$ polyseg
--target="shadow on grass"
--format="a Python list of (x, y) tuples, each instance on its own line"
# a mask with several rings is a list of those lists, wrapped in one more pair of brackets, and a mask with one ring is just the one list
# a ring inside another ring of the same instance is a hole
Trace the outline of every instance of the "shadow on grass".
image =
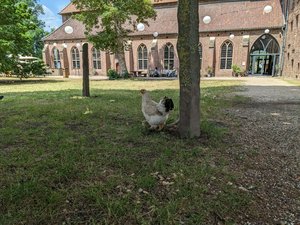
[[(142, 124), (143, 118), (141, 110), (141, 97), (138, 90), (111, 90), (91, 89), (92, 98), (81, 98), (81, 90), (75, 90), (10, 93), (0, 103), (1, 114), (0, 141), (2, 185), (0, 197), (3, 201), (0, 207), (3, 216), (0, 220), (0, 224), (17, 224), (21, 223), (34, 224), (99, 224), (177, 224), (183, 222), (187, 224), (212, 224), (211, 213), (216, 212), (229, 220), (233, 220), (247, 204), (247, 196), (238, 190), (226, 185), (228, 181), (233, 182), (232, 174), (227, 174), (223, 168), (226, 164), (221, 156), (215, 159), (212, 154), (221, 150), (223, 146), (204, 145), (198, 140), (181, 140), (164, 132), (147, 134)], [(231, 103), (222, 97), (237, 87), (211, 87), (202, 89), (201, 108), (202, 118), (207, 120), (201, 128), (215, 136), (219, 124), (212, 123), (209, 118), (222, 118), (221, 110)], [(178, 90), (163, 89), (150, 92), (155, 101), (165, 96), (172, 97), (176, 107), (170, 117), (174, 120), (178, 117), (179, 96)], [(221, 137), (217, 135), (215, 140)]]
[[(91, 98), (86, 98), (81, 96), (81, 90), (69, 89), (71, 90), (57, 91), (21, 92), (10, 92), (5, 94), (5, 98), (1, 101), (0, 108), (4, 107), (9, 115), (13, 115), (17, 120), (21, 118), (25, 111), (28, 120), (45, 120), (47, 124), (49, 119), (44, 119), (47, 114), (54, 125), (56, 121), (72, 121), (72, 126), (76, 127), (76, 121), (81, 121), (81, 124), (88, 124), (92, 121), (96, 123), (100, 121), (111, 129), (108, 129), (104, 132), (110, 137), (109, 132), (125, 132), (133, 127), (136, 135), (159, 136), (159, 132), (149, 132), (143, 127), (142, 122), (144, 119), (141, 109), (141, 98), (139, 90), (111, 90), (91, 89), (92, 94)], [(222, 96), (238, 88), (238, 86), (230, 86), (228, 87), (208, 87), (202, 88), (201, 103), (201, 130), (202, 136), (194, 143), (206, 145), (216, 145), (221, 142), (223, 134), (225, 133), (227, 128), (219, 122), (223, 119), (221, 109), (228, 106), (233, 103)], [(151, 91), (151, 96), (155, 102), (165, 96), (171, 97), (174, 101), (175, 107), (167, 122), (169, 124), (175, 121), (179, 118), (179, 94), (178, 90), (168, 89)], [(167, 129), (164, 133), (169, 135), (174, 138), (178, 139), (177, 129), (170, 132)], [(94, 125), (91, 125), (89, 129), (93, 129)], [(90, 114), (94, 118), (89, 118)]]
[(31, 84), (39, 84), (56, 83), (65, 82), (62, 80), (56, 80), (44, 78), (36, 78), (30, 79), (32, 78), (26, 79), (22, 79), (22, 80), (15, 78), (17, 79), (0, 79), (0, 86), (3, 85), (14, 85)]

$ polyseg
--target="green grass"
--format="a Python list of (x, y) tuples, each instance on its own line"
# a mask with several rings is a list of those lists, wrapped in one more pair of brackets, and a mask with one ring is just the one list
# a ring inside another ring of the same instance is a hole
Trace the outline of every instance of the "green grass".
[[(165, 95), (172, 97), (178, 107), (178, 81), (91, 81), (92, 98), (81, 98), (81, 80), (26, 80), (22, 82), (5, 81), (0, 79), (0, 94), (5, 96), (0, 105), (0, 223), (8, 225), (13, 224), (181, 224), (208, 224), (214, 212), (226, 217), (231, 224), (241, 208), (247, 206), (247, 196), (226, 183), (235, 179), (225, 168), (227, 163), (219, 153), (224, 146), (220, 140), (226, 130), (213, 124), (212, 118), (222, 118), (221, 108), (231, 105), (229, 97), (224, 97), (226, 93), (232, 92), (239, 83), (230, 81), (202, 81), (201, 113), (203, 121), (201, 127), (208, 140), (181, 140), (165, 132), (157, 133), (148, 131), (142, 126), (143, 116), (140, 109), (141, 99), (138, 90), (142, 88), (152, 90), (151, 96), (156, 100)], [(175, 120), (179, 114), (177, 107), (169, 120)]]
[(300, 86), (300, 80), (287, 77), (282, 77), (283, 80), (291, 84), (298, 86)]

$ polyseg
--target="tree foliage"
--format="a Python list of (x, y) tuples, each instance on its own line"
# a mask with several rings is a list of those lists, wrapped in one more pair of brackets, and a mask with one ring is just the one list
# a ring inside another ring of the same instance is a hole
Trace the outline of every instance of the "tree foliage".
[(41, 39), (45, 34), (43, 29), (44, 25), (38, 18), (38, 14), (43, 13), (41, 6), (37, 4), (36, 0), (1, 0), (0, 15), (0, 72), (11, 70), (16, 67), (17, 60), (19, 55), (31, 55), (41, 57), (41, 55), (43, 44)]
[(119, 60), (121, 68), (125, 63), (125, 69), (120, 68), (123, 72), (127, 71), (125, 62), (121, 62), (125, 59), (124, 54), (124, 47), (128, 40), (128, 35), (135, 30), (136, 24), (140, 22), (147, 24), (147, 19), (156, 17), (156, 13), (150, 0), (73, 0), (73, 3), (83, 12), (75, 17), (85, 24), (87, 30), (86, 34), (89, 40), (94, 44), (96, 48), (116, 54)]

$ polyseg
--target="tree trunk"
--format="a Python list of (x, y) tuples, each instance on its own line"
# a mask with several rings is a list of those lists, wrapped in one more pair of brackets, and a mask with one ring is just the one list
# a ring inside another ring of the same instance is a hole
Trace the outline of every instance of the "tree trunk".
[(121, 76), (124, 77), (124, 75), (128, 72), (126, 63), (125, 59), (125, 55), (124, 50), (120, 50), (122, 51), (116, 53), (115, 55), (118, 60), (120, 68), (120, 72), (119, 70)]
[(82, 65), (83, 71), (83, 92), (82, 90), (83, 97), (90, 97), (89, 79), (89, 60), (88, 45), (86, 42), (82, 47), (82, 57), (83, 61)]
[(177, 48), (179, 57), (180, 66), (179, 70), (180, 90), (180, 112), (179, 133), (182, 138), (192, 138), (200, 136), (200, 63), (198, 47), (199, 41), (199, 27), (198, 0), (179, 0), (178, 7), (178, 24), (179, 28)]

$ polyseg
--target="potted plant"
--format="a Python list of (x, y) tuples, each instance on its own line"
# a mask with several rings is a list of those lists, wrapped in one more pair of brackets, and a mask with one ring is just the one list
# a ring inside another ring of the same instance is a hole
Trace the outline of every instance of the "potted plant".
[(206, 70), (207, 74), (207, 77), (213, 77), (213, 68), (209, 66), (208, 66)]
[(233, 66), (232, 64), (232, 76), (236, 77), (241, 76), (242, 72), (242, 70), (239, 66), (234, 64)]

